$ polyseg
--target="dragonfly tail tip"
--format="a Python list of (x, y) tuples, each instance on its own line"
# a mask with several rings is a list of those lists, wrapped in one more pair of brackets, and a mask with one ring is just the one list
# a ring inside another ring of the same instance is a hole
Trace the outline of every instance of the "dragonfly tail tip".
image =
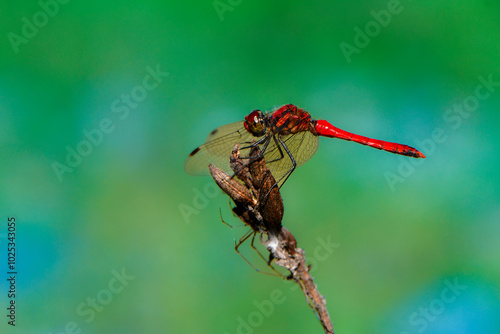
[(416, 153), (416, 158), (426, 158), (426, 156), (422, 153), (418, 151)]

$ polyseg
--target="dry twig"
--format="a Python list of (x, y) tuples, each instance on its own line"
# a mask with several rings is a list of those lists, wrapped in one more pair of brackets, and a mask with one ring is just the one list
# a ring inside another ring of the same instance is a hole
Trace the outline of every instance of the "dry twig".
[[(233, 178), (213, 165), (209, 166), (210, 172), (215, 181), (224, 192), (233, 199), (236, 206), (232, 209), (245, 224), (251, 227), (254, 233), (261, 235), (260, 240), (267, 248), (270, 253), (270, 261), (274, 259), (276, 264), (287, 269), (290, 273), (289, 279), (293, 279), (300, 287), (304, 293), (310, 306), (318, 316), (325, 333), (333, 334), (333, 327), (326, 306), (326, 300), (319, 292), (309, 272), (310, 267), (306, 266), (305, 252), (297, 247), (297, 243), (292, 233), (281, 225), (284, 208), (279, 189), (274, 178), (267, 167), (258, 147), (252, 148), (249, 158), (241, 159), (237, 144), (230, 157), (230, 165), (235, 174)], [(262, 238), (262, 234), (268, 237)]]

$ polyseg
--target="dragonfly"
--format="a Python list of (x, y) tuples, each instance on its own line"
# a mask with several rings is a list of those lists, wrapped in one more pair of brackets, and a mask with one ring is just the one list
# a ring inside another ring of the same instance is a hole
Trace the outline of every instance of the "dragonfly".
[(204, 144), (193, 150), (185, 161), (184, 168), (187, 174), (196, 175), (203, 175), (208, 174), (208, 165), (211, 163), (229, 174), (233, 174), (229, 164), (229, 158), (235, 144), (240, 144), (240, 157), (248, 157), (251, 148), (258, 145), (269, 169), (280, 187), (282, 186), (295, 169), (308, 161), (317, 152), (320, 136), (340, 139), (354, 142), (388, 152), (415, 158), (425, 158), (424, 154), (411, 146), (365, 137), (342, 130), (323, 120), (313, 120), (309, 112), (292, 104), (287, 104), (277, 109), (273, 112), (265, 113), (260, 110), (254, 110), (241, 121), (221, 126), (210, 132)]

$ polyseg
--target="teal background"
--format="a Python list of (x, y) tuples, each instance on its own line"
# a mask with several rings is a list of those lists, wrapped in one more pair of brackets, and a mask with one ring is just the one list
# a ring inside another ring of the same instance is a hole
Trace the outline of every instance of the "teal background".
[[(341, 128), (359, 134), (415, 146), (428, 156), (424, 161), (412, 160), (344, 141), (322, 138), (317, 154), (307, 164), (297, 170), (282, 189), (285, 207), (284, 225), (291, 230), (313, 264), (313, 275), (325, 299), (337, 333), (496, 333), (500, 332), (499, 157), (500, 86), (465, 117), (449, 110), (475, 93), (482, 77), (500, 81), (500, 3), (493, 1), (401, 1), (402, 11), (347, 62), (340, 48), (342, 42), (354, 45), (355, 27), (363, 29), (373, 18), (370, 12), (386, 9), (388, 1), (285, 1), (233, 1), (221, 18), (211, 1), (72, 1), (60, 5), (57, 13), (15, 52), (7, 35), (12, 32), (21, 36), (25, 16), (30, 22), (41, 7), (36, 1), (5, 2), (0, 5), (0, 268), (0, 333), (321, 333), (322, 329), (301, 292), (281, 279), (255, 273), (233, 250), (234, 241), (247, 230), (242, 227), (231, 229), (220, 223), (219, 208), (225, 221), (238, 227), (242, 224), (231, 215), (227, 197), (217, 190), (214, 196), (211, 178), (187, 176), (182, 169), (185, 157), (217, 126), (240, 120), (253, 109), (269, 110), (290, 102)], [(73, 149), (107, 117), (115, 128), (60, 182), (51, 164), (66, 162), (67, 146)], [(17, 323), (15, 329), (7, 324), (7, 217), (17, 218)], [(111, 109), (112, 103), (142, 83), (149, 65), (170, 74), (123, 119)], [(110, 294), (109, 283), (118, 288), (113, 270), (133, 276), (119, 292)], [(87, 298), (105, 301), (91, 318)], [(319, 238), (337, 244), (332, 253), (326, 253)], [(466, 288), (453, 294), (445, 288), (454, 282)], [(388, 172), (403, 178), (391, 186), (387, 180)], [(434, 131), (442, 131), (441, 142), (431, 141)], [(270, 303), (272, 292), (281, 296), (280, 303)], [(182, 216), (181, 208), (192, 207), (191, 215)], [(241, 322), (254, 324), (243, 329)], [(257, 305), (268, 305), (262, 312)]]

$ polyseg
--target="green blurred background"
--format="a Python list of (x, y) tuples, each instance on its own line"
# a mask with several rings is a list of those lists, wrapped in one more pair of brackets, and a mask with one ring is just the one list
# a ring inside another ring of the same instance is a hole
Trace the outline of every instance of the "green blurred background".
[[(415, 146), (428, 156), (424, 161), (412, 160), (340, 140), (322, 139), (316, 157), (297, 170), (282, 189), (285, 206), (284, 226), (291, 230), (313, 265), (313, 276), (326, 300), (337, 333), (500, 333), (499, 158), (498, 154), (500, 90), (500, 4), (495, 1), (407, 1), (332, 1), (144, 1), (74, 1), (62, 2), (2, 2), (0, 73), (0, 259), (1, 333), (319, 333), (323, 331), (301, 292), (282, 280), (254, 272), (233, 250), (234, 240), (247, 230), (231, 215), (227, 197), (216, 190), (210, 177), (190, 177), (183, 172), (184, 158), (217, 126), (240, 120), (252, 109), (268, 110), (291, 102), (347, 131)], [(7, 217), (17, 218), (17, 327), (7, 326)], [(116, 113), (117, 99), (138, 93), (149, 68), (170, 73), (147, 96)], [(53, 163), (66, 164), (68, 151), (79, 147), (88, 153), (77, 166), (57, 177)], [(94, 139), (99, 145), (84, 148), (85, 132), (98, 128), (108, 118), (114, 130)], [(362, 46), (346, 58), (340, 45)], [(226, 222), (240, 227), (231, 229), (220, 223), (219, 208)], [(369, 41), (355, 35), (369, 27)], [(389, 6), (395, 13), (389, 18), (383, 15)], [(271, 302), (272, 292), (281, 296), (278, 302)], [(385, 24), (373, 23), (377, 15)]]

